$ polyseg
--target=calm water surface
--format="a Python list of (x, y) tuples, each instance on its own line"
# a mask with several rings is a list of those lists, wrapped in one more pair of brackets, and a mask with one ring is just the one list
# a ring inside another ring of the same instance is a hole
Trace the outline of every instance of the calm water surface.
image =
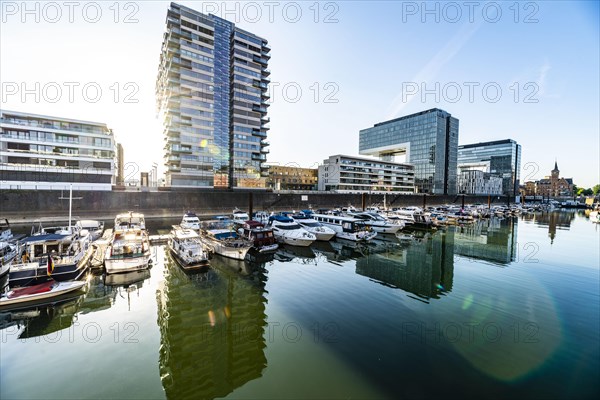
[(475, 397), (479, 398), (518, 397), (594, 397), (599, 394), (600, 228), (575, 212), (553, 212), (513, 219), (484, 221), (471, 226), (398, 239), (391, 236), (362, 247), (349, 242), (318, 243), (311, 248), (284, 247), (269, 260), (243, 263), (214, 256), (212, 268), (203, 273), (185, 274), (170, 257), (164, 246), (153, 246), (154, 266), (146, 272), (112, 276), (92, 275), (86, 294), (53, 305), (0, 313), (0, 398), (25, 398), (390, 398)]

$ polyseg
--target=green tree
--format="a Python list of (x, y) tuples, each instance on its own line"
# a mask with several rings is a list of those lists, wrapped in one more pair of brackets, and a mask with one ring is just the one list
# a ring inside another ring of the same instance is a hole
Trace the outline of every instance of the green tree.
[(595, 185), (592, 189), (594, 195), (596, 195), (600, 194), (600, 184), (596, 184), (598, 185)]
[(591, 196), (593, 194), (593, 190), (590, 188), (588, 188), (582, 191), (582, 193), (583, 195), (587, 196)]

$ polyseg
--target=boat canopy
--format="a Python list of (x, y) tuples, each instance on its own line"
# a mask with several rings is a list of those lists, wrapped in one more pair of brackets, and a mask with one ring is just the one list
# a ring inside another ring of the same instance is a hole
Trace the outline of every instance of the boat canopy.
[(248, 228), (252, 229), (257, 228), (261, 228), (265, 226), (261, 223), (257, 221), (251, 220), (247, 221), (246, 220), (245, 224)]
[(276, 220), (275, 221), (288, 223), (289, 222), (293, 222), (293, 219), (283, 215), (277, 215), (275, 216), (268, 217), (270, 221)]
[(67, 239), (71, 237), (71, 234), (43, 234), (41, 235), (37, 235), (31, 236), (22, 240), (20, 243), (24, 244), (29, 243), (33, 243), (51, 241), (58, 241)]

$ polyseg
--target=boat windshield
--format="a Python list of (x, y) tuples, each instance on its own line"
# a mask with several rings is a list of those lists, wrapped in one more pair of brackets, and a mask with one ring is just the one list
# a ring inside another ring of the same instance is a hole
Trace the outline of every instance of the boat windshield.
[(296, 224), (291, 224), (287, 225), (275, 225), (276, 228), (284, 230), (294, 230), (301, 229), (300, 225)]
[(320, 227), (323, 225), (318, 222), (303, 222), (301, 223), (303, 226), (312, 227)]

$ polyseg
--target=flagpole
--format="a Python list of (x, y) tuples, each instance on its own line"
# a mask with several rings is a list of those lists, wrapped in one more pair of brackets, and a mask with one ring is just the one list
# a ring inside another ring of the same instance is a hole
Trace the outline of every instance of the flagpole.
[(70, 234), (72, 232), (71, 227), (72, 209), (72, 184), (70, 184), (70, 188), (69, 207), (69, 223), (68, 228)]

